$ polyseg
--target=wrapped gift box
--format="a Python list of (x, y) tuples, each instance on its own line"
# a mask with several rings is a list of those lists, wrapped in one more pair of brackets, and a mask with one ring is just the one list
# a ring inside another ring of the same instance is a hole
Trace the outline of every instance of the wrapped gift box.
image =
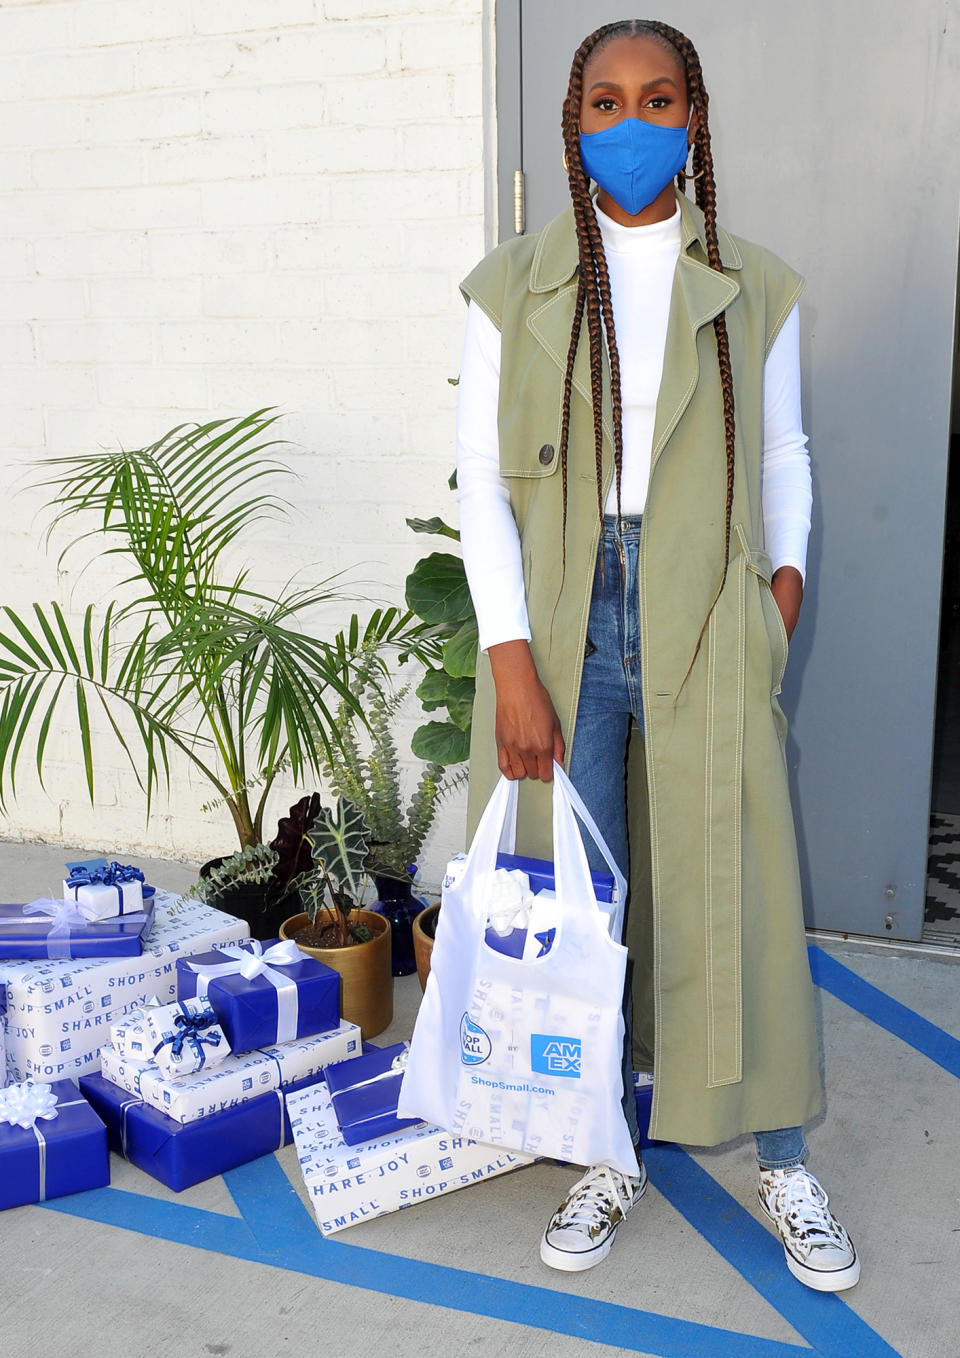
[(7, 1081), (6, 1034), (6, 995), (5, 986), (0, 981), (0, 1090), (6, 1085)]
[[(51, 899), (27, 904), (0, 904), (0, 960), (99, 958), (140, 956), (148, 939), (154, 916), (154, 901), (146, 901), (140, 911), (111, 919), (91, 922), (84, 917), (72, 901), (55, 901)], [(30, 906), (40, 907), (31, 912)]]
[(381, 1049), (375, 1049), (350, 1060), (328, 1066), (325, 1078), (344, 1143), (351, 1146), (376, 1138), (384, 1137), (418, 1123), (419, 1119), (397, 1117), (397, 1104), (408, 1047), (404, 1042)]
[(110, 1148), (165, 1185), (177, 1192), (274, 1151), (291, 1142), (292, 1134), (284, 1099), (295, 1091), (306, 1089), (315, 1077), (308, 1077), (283, 1089), (277, 1089), (236, 1106), (187, 1124), (178, 1123), (117, 1086), (98, 1074), (80, 1077), (81, 1091), (106, 1125)]
[(321, 1231), (326, 1237), (358, 1222), (389, 1213), (505, 1173), (533, 1162), (533, 1157), (453, 1136), (435, 1126), (419, 1123), (400, 1132), (356, 1147), (347, 1146), (340, 1135), (329, 1089), (324, 1085), (316, 1085), (301, 1092), (288, 1094), (288, 1108), (300, 1166)]
[(158, 890), (155, 896), (155, 923), (143, 955), (135, 958), (96, 958), (65, 960), (0, 961), (0, 983), (5, 983), (7, 1000), (7, 1046), (10, 1077), (21, 1080), (31, 1076), (48, 1081), (70, 1078), (99, 1069), (99, 1050), (107, 1040), (110, 1025), (155, 995), (166, 1003), (176, 998), (176, 960), (180, 956), (239, 941), (249, 936), (248, 924), (207, 906)]
[(131, 865), (114, 862), (101, 865), (92, 862), (68, 865), (69, 876), (63, 882), (63, 897), (73, 900), (85, 918), (92, 921), (135, 913), (143, 908), (143, 873)]
[(298, 1081), (320, 1079), (329, 1063), (347, 1061), (352, 1054), (360, 1052), (360, 1029), (350, 1023), (344, 1022), (333, 1032), (230, 1057), (212, 1070), (203, 1070), (175, 1079), (165, 1078), (152, 1062), (144, 1063), (119, 1057), (113, 1048), (106, 1046), (101, 1050), (101, 1070), (104, 1077), (177, 1122), (186, 1123), (201, 1119), (251, 1100), (272, 1089)]
[(177, 998), (208, 997), (236, 1054), (336, 1029), (340, 1021), (340, 975), (299, 950), (295, 943), (273, 940), (263, 944), (253, 940), (241, 947), (180, 958), (177, 967)]
[(167, 1079), (178, 1079), (192, 1073), (215, 1067), (230, 1055), (230, 1046), (207, 999), (189, 999), (145, 1010), (144, 1025), (148, 1040), (149, 1058)]
[(121, 1058), (145, 1061), (150, 1058), (149, 1037), (146, 1027), (146, 1015), (151, 1009), (161, 1007), (163, 1002), (155, 996), (151, 996), (143, 1006), (137, 1006), (124, 1017), (110, 1026), (109, 1033), (109, 1041)]
[(37, 1202), (107, 1185), (110, 1177), (105, 1125), (69, 1080), (40, 1085), (47, 1107), (25, 1126), (8, 1120), (24, 1110), (20, 1096), (29, 1101), (32, 1083), (8, 1086), (0, 1095), (0, 1208), (8, 1208)]
[(653, 1073), (641, 1072), (634, 1072), (634, 1080), (638, 1125), (641, 1137), (641, 1146), (646, 1146), (657, 1143), (651, 1141), (649, 1137), (649, 1123), (652, 1110), (653, 1084)]
[[(65, 863), (68, 874), (72, 874), (75, 869), (103, 869), (109, 866), (107, 858), (100, 857), (82, 860), (70, 861)], [(155, 895), (155, 887), (143, 881), (141, 885), (141, 897), (145, 900)]]

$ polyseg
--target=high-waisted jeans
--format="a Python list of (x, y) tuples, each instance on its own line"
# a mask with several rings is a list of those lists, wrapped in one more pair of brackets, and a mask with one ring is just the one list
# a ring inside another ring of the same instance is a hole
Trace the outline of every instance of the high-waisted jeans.
[[(606, 516), (595, 571), (587, 631), (587, 640), (570, 768), (571, 780), (586, 803), (620, 869), (629, 880), (629, 851), (626, 786), (627, 748), (633, 724), (643, 734), (638, 569), (641, 517), (623, 517), (619, 536), (615, 517)], [(800, 1127), (755, 1132), (759, 1164), (769, 1168), (785, 1168), (803, 1164), (807, 1151)], [(623, 1057), (624, 1111), (635, 1142), (638, 1136), (631, 1053), (632, 1011), (629, 982), (623, 995), (626, 1032)], [(587, 836), (587, 851), (591, 867), (603, 870), (604, 862)]]

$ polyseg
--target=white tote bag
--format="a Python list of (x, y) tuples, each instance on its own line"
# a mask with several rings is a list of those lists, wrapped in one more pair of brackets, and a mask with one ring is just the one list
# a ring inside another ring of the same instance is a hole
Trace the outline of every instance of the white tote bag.
[[(485, 939), (487, 908), (498, 849), (513, 852), (518, 784), (502, 777), (483, 815), (466, 858), (454, 862), (445, 880), (430, 973), (417, 1019), (399, 1099), (398, 1115), (420, 1117), (457, 1135), (518, 1151), (585, 1165), (605, 1163), (635, 1175), (636, 1159), (622, 1107), (623, 993), (627, 950), (619, 943), (626, 886), (583, 803), (561, 768), (555, 764), (553, 786), (554, 898), (535, 905), (527, 934), (538, 940), (537, 955), (518, 958), (494, 950)], [(595, 840), (616, 880), (611, 914), (598, 907), (575, 813)]]

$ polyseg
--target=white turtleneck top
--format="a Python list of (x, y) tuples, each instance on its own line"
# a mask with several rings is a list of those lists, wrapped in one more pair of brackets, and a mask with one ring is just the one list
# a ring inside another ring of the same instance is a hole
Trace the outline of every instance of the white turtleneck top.
[[(479, 626), (481, 648), (517, 638), (530, 639), (518, 532), (509, 503), (509, 483), (500, 475), (497, 419), (500, 364), (500, 332), (480, 307), (469, 303), (458, 391), (457, 424), (457, 462), (461, 541), (466, 571)], [(656, 405), (662, 374), (671, 293), (681, 240), (679, 207), (672, 218), (651, 225), (624, 227), (597, 210), (608, 268), (620, 365), (623, 429), (621, 512), (625, 515), (643, 514), (649, 477)], [(794, 306), (779, 332), (764, 365), (762, 495), (765, 544), (775, 569), (790, 564), (804, 574), (812, 504), (810, 465), (801, 419), (798, 309)], [(605, 510), (616, 514), (616, 488), (611, 484)]]

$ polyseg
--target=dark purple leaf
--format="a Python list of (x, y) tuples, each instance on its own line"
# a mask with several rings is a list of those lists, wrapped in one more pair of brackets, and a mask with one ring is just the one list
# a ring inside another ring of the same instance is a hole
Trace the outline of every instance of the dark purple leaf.
[(279, 855), (279, 860), (274, 870), (274, 877), (267, 893), (270, 900), (278, 900), (288, 893), (290, 882), (298, 875), (313, 869), (310, 843), (305, 837), (321, 812), (321, 799), (319, 793), (315, 792), (300, 799), (290, 810), (289, 815), (279, 818), (277, 835), (270, 845)]

